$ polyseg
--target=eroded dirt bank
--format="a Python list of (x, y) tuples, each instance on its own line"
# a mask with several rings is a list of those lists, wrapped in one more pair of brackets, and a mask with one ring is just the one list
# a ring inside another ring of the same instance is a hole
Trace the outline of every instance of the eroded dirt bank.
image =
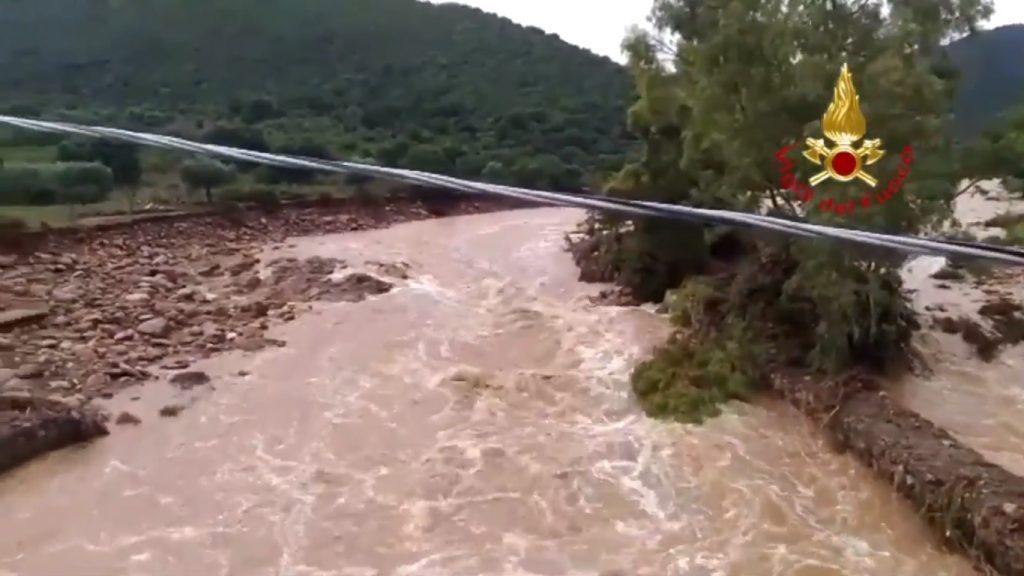
[[(367, 271), (346, 270), (346, 263), (332, 258), (276, 258), (261, 266), (259, 255), (264, 245), (290, 236), (363, 230), (444, 214), (470, 213), (507, 208), (509, 204), (472, 202), (460, 197), (440, 196), (427, 203), (402, 200), (383, 205), (346, 203), (329, 206), (291, 208), (269, 214), (256, 211), (186, 217), (36, 235), (13, 246), (19, 250), (0, 257), (0, 454), (0, 472), (36, 455), (106, 433), (103, 417), (88, 405), (164, 371), (180, 371), (173, 383), (183, 388), (205, 383), (202, 375), (185, 371), (198, 359), (231, 349), (253, 350), (286, 344), (263, 336), (269, 326), (294, 319), (304, 303), (319, 301), (355, 301), (391, 290), (393, 278), (404, 276), (401, 263), (381, 263)], [(134, 423), (134, 414), (120, 414), (117, 423)], [(169, 406), (165, 414), (173, 415), (177, 408)]]
[(876, 379), (856, 376), (826, 382), (819, 377), (778, 376), (774, 382), (775, 388), (796, 407), (822, 424), (836, 446), (855, 455), (914, 505), (915, 510), (947, 542), (976, 560), (980, 567), (989, 567), (1006, 576), (1024, 574), (1024, 479), (987, 460), (978, 452), (964, 445), (946, 431), (918, 414), (898, 405)]
[(272, 325), (265, 336), (289, 343), (252, 352), (237, 350), (195, 362), (188, 370), (206, 372), (211, 382), (196, 387), (202, 397), (174, 418), (158, 418), (156, 410), (182, 393), (161, 381), (106, 401), (115, 410), (133, 410), (143, 420), (79, 451), (60, 451), (0, 477), (0, 496), (8, 521), (0, 524), (0, 569), (15, 574), (178, 574), (479, 576), (484, 575), (629, 576), (794, 575), (960, 576), (974, 573), (965, 560), (942, 550), (907, 504), (850, 457), (833, 453), (813, 426), (782, 402), (730, 407), (727, 414), (699, 427), (666, 424), (643, 417), (630, 391), (628, 373), (668, 333), (666, 319), (646, 309), (595, 306), (589, 302), (603, 287), (579, 285), (562, 237), (583, 215), (575, 210), (543, 209), (420, 221), (382, 230), (292, 240), (294, 247), (263, 252), (262, 264), (281, 257), (333, 259), (372, 275), (377, 261), (408, 264), (391, 291), (359, 302), (321, 302), (292, 322)]

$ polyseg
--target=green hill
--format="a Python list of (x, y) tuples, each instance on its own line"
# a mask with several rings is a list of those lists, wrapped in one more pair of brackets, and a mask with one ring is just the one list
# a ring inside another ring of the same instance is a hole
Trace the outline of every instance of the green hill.
[(10, 110), (131, 125), (194, 135), (236, 125), (254, 126), (275, 146), (327, 147), (335, 155), (373, 157), (385, 163), (533, 185), (580, 186), (583, 173), (617, 169), (632, 141), (625, 128), (625, 112), (631, 97), (631, 80), (622, 66), (564, 42), (557, 37), (472, 8), (401, 0), (7, 0), (0, 14), (0, 103)]
[(960, 72), (960, 84), (955, 105), (956, 124), (959, 135), (973, 135), (986, 128), (997, 125), (1001, 113), (1014, 106), (1024, 105), (1024, 25), (1010, 25), (979, 33), (952, 43), (948, 48), (949, 53)]
[[(466, 6), (394, 0), (7, 0), (0, 16), (0, 107), (16, 113), (116, 124), (253, 147), (374, 159), (387, 164), (532, 186), (570, 188), (584, 185), (586, 174), (617, 170), (635, 143), (623, 125), (633, 90), (625, 68), (538, 30)], [(956, 106), (958, 133), (968, 136), (992, 124), (1006, 107), (1024, 101), (1024, 69), (1018, 59), (1024, 52), (1024, 26), (1007, 26), (956, 41), (947, 48), (963, 75)], [(23, 146), (9, 154), (14, 159), (49, 155)]]

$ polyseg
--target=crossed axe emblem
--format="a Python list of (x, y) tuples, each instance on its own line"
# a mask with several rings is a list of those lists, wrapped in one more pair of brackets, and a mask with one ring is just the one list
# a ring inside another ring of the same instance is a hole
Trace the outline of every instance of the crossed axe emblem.
[(824, 165), (825, 169), (809, 179), (810, 185), (814, 186), (829, 178), (841, 181), (847, 181), (858, 178), (872, 187), (877, 186), (877, 179), (862, 170), (862, 166), (873, 164), (884, 156), (885, 152), (881, 148), (881, 139), (865, 140), (860, 148), (855, 149), (846, 142), (840, 142), (833, 148), (827, 148), (824, 139), (807, 138), (806, 143), (808, 147), (803, 153), (806, 158), (817, 165)]

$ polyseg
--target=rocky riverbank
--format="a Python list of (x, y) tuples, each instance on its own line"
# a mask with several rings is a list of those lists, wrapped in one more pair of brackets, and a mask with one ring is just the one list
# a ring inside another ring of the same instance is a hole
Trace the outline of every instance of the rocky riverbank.
[(1024, 479), (987, 460), (978, 452), (966, 446), (945, 430), (910, 410), (897, 405), (877, 379), (861, 375), (826, 380), (816, 376), (777, 373), (773, 379), (773, 388), (793, 405), (820, 423), (838, 449), (848, 451), (870, 467), (913, 505), (919, 514), (947, 544), (971, 557), (982, 571), (990, 571), (1007, 576), (1024, 574)]
[[(251, 351), (287, 344), (264, 336), (270, 326), (293, 319), (312, 301), (356, 301), (391, 290), (392, 282), (405, 274), (402, 262), (378, 263), (372, 271), (351, 271), (344, 261), (322, 258), (304, 260), (281, 258), (264, 261), (260, 256), (268, 244), (296, 236), (366, 230), (434, 216), (508, 209), (508, 204), (472, 202), (439, 196), (428, 202), (402, 200), (383, 205), (349, 203), (327, 206), (289, 208), (273, 213), (239, 211), (126, 224), (110, 228), (57, 231), (13, 244), (0, 259), (0, 454), (12, 455), (0, 461), (0, 471), (28, 460), (32, 456), (105, 433), (105, 417), (89, 407), (94, 399), (111, 397), (117, 392), (165, 372), (178, 373), (169, 380), (182, 388), (203, 383), (204, 374), (187, 371), (194, 361), (232, 349)], [(130, 424), (130, 415), (117, 420)]]

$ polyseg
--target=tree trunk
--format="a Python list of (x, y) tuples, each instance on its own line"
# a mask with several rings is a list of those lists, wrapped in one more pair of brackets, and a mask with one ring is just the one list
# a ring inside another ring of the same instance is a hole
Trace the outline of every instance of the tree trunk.
[(773, 380), (773, 387), (794, 406), (820, 422), (839, 449), (849, 451), (895, 488), (937, 532), (941, 538), (976, 561), (986, 564), (1004, 576), (1024, 576), (1024, 479), (988, 461), (979, 453), (963, 445), (945, 431), (919, 415), (899, 406), (871, 378), (853, 377), (835, 381), (826, 381), (804, 376), (781, 376)]

